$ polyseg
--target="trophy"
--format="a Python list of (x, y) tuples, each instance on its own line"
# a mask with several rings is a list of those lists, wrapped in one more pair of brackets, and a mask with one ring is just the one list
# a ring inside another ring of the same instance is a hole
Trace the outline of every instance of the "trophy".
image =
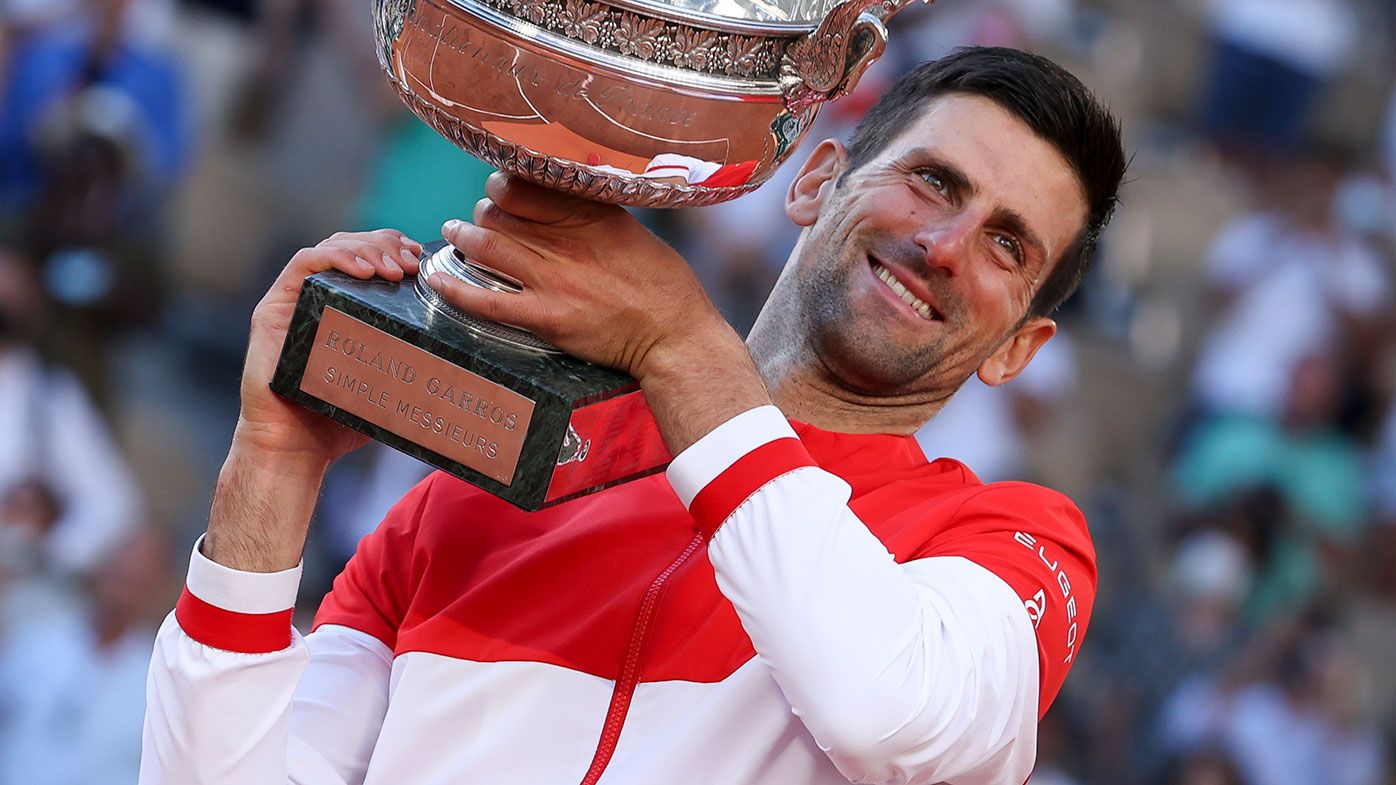
[[(602, 202), (649, 207), (699, 206), (733, 199), (758, 187), (788, 156), (809, 129), (821, 104), (847, 93), (886, 46), (884, 20), (911, 0), (373, 0), (378, 60), (404, 102), (415, 114), (470, 155), (541, 185)], [(311, 276), (302, 291), (272, 385), (278, 393), (489, 491), (526, 510), (535, 510), (659, 471), (670, 459), (637, 382), (623, 373), (569, 357), (524, 330), (479, 319), (454, 308), (425, 282), (437, 270), (479, 287), (518, 292), (518, 283), (465, 257), (448, 244), (434, 243), (423, 251), (421, 275), (400, 282), (362, 281), (334, 272)]]

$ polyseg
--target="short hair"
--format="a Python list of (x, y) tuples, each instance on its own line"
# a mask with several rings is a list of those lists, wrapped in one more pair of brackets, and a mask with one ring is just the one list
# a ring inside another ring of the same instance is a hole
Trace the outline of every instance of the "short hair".
[(1054, 146), (1069, 162), (1084, 188), (1088, 209), (1086, 226), (1039, 289), (1029, 307), (1029, 315), (1049, 315), (1075, 292), (1092, 262), (1100, 232), (1108, 222), (1118, 201), (1118, 190), (1127, 165), (1118, 121), (1076, 77), (1045, 57), (1018, 50), (993, 47), (966, 47), (921, 65), (897, 80), (865, 115), (848, 143), (850, 172), (867, 163), (916, 120), (927, 105), (946, 94), (964, 94), (988, 98), (1026, 123), (1038, 136)]

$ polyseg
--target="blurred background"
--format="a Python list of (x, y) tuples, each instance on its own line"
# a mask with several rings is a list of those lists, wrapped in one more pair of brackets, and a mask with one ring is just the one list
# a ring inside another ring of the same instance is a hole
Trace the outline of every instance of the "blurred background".
[[(1396, 249), (1396, 3), (1391, 0), (946, 0), (896, 16), (890, 50), (853, 95), (826, 108), (810, 140), (846, 134), (887, 83), (913, 64), (966, 43), (1037, 49), (1070, 67), (1123, 117), (1132, 163), (1121, 207), (1091, 277), (1061, 315), (1062, 333), (1019, 380), (992, 391), (972, 381), (919, 436), (929, 456), (958, 456), (985, 479), (1030, 479), (1068, 492), (1087, 512), (1100, 556), (1101, 593), (1082, 657), (1043, 727), (1037, 785), (1376, 785), (1396, 780), (1396, 352), (1391, 289)], [(0, 0), (0, 785), (129, 785), (136, 780), (145, 672), (155, 627), (173, 603), (235, 421), (237, 381), (251, 307), (292, 253), (338, 230), (396, 226), (420, 240), (434, 239), (444, 218), (468, 215), (490, 169), (445, 143), (402, 109), (376, 68), (367, 0)], [(749, 327), (795, 236), (779, 207), (793, 164), (753, 195), (710, 209), (644, 213), (644, 219), (684, 251), (735, 326)], [(305, 565), (304, 620), (359, 539), (426, 467), (374, 446), (337, 465), (327, 486)]]

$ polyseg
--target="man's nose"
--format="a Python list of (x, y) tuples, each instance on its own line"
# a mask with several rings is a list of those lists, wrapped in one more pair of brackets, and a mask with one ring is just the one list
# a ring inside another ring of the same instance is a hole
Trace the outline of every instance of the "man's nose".
[(931, 270), (938, 270), (950, 277), (959, 276), (968, 260), (972, 249), (973, 237), (977, 234), (979, 223), (967, 210), (956, 214), (943, 216), (932, 225), (925, 226), (916, 235), (916, 243), (921, 248), (926, 265)]

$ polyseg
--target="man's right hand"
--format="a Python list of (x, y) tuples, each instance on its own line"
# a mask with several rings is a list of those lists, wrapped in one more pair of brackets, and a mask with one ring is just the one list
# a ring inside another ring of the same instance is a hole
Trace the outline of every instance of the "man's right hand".
[(270, 385), (303, 282), (309, 275), (334, 269), (363, 280), (376, 275), (395, 282), (418, 271), (418, 255), (423, 247), (396, 230), (383, 229), (364, 233), (338, 233), (317, 245), (297, 252), (253, 312), (250, 339), (241, 385), (241, 408), (233, 448), (251, 450), (271, 461), (284, 462), (287, 469), (322, 467), (368, 441), (366, 437), (286, 400), (271, 391)]
[(364, 280), (376, 275), (395, 282), (418, 271), (420, 244), (391, 229), (365, 233), (339, 233), (312, 248), (302, 249), (291, 260), (253, 313), (249, 346), (241, 384), (241, 411), (229, 454), (220, 473), (212, 505), (209, 528), (201, 550), (208, 558), (238, 570), (271, 572), (292, 568), (299, 561), (319, 487), (331, 462), (366, 442), (368, 438), (273, 394), (270, 385), (305, 277), (320, 272), (336, 270)]

